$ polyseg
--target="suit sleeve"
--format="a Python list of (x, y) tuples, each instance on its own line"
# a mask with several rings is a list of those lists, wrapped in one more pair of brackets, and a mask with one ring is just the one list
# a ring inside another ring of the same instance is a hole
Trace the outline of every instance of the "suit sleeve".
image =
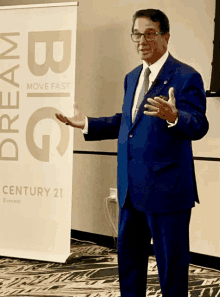
[(121, 113), (118, 113), (111, 117), (90, 118), (88, 118), (88, 134), (84, 134), (84, 137), (86, 141), (94, 141), (112, 139), (117, 139), (118, 137), (120, 127), (121, 119)]
[(176, 126), (172, 127), (173, 132), (186, 139), (191, 140), (199, 140), (207, 133), (209, 126), (205, 113), (206, 113), (206, 97), (205, 93), (202, 79), (199, 73), (195, 72), (189, 75), (184, 81), (181, 88), (174, 89), (174, 92), (176, 100), (176, 106), (178, 110), (179, 117), (178, 122)]

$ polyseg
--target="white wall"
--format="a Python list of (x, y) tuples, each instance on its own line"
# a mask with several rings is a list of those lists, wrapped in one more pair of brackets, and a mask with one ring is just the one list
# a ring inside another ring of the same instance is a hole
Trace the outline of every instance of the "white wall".
[[(170, 19), (171, 27), (171, 36), (169, 48), (171, 53), (177, 58), (195, 67), (202, 75), (204, 79), (206, 89), (209, 89), (212, 57), (212, 44), (214, 33), (214, 21), (215, 1), (201, 0), (190, 0), (184, 1), (169, 0), (165, 1), (155, 0), (144, 1), (128, 0), (89, 0), (91, 1), (79, 0), (78, 19), (77, 52), (76, 77), (77, 86), (76, 89), (76, 99), (84, 112), (91, 116), (113, 115), (116, 112), (120, 112), (123, 98), (123, 82), (125, 74), (138, 65), (140, 61), (136, 53), (130, 37), (132, 16), (136, 10), (146, 8), (158, 8), (165, 12)], [(85, 143), (80, 134), (76, 139), (75, 148), (80, 149), (111, 151), (116, 151), (116, 142), (111, 141), (107, 141), (100, 143)]]
[[(134, 46), (130, 38), (132, 16), (136, 10), (147, 8), (157, 8), (165, 12), (170, 20), (171, 30), (171, 35), (169, 47), (170, 52), (178, 59), (189, 64), (195, 68), (202, 74), (206, 91), (210, 85), (211, 67), (213, 48), (215, 0), (139, 0), (79, 0), (76, 57), (76, 99), (81, 110), (89, 116), (109, 116), (121, 111), (121, 107), (123, 99), (123, 83), (126, 73), (141, 63), (135, 51)], [(72, 229), (111, 236), (112, 232), (105, 217), (104, 198), (108, 195), (110, 187), (116, 187), (116, 177), (117, 161), (116, 156), (74, 154), (73, 196), (72, 217)], [(219, 254), (219, 163), (195, 161), (199, 191), (202, 203), (194, 209), (191, 227), (192, 232), (191, 243), (193, 251), (202, 252), (215, 255)], [(219, 156), (219, 134), (211, 128), (210, 133), (204, 140), (198, 141), (193, 144), (194, 156)], [(117, 152), (117, 141), (89, 142), (84, 141), (81, 131), (75, 131), (74, 150), (90, 151)], [(208, 120), (212, 119), (211, 127), (214, 127), (215, 117), (219, 117), (218, 111), (212, 104), (218, 104), (217, 99), (208, 98), (209, 102)], [(4, 5), (53, 2), (72, 2), (70, 1), (10, 0), (4, 1), (0, 0), (0, 5)], [(216, 218), (215, 225), (212, 217)], [(212, 198), (212, 204), (208, 203)]]
[[(191, 251), (220, 257), (220, 164), (219, 160), (213, 161), (195, 160), (195, 168), (200, 202), (202, 202), (193, 209), (193, 213), (191, 227)], [(220, 135), (219, 131), (220, 123), (220, 119), (219, 115), (220, 109), (220, 98), (207, 98), (207, 117), (209, 121), (209, 131), (203, 139), (193, 142), (193, 146), (194, 156), (198, 157), (215, 158), (220, 159)]]

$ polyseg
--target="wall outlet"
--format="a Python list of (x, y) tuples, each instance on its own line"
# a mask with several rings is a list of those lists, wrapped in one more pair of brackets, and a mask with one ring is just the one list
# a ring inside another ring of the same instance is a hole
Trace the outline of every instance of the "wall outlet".
[(117, 203), (118, 199), (118, 196), (117, 189), (115, 188), (110, 188), (110, 197), (112, 201), (116, 201)]

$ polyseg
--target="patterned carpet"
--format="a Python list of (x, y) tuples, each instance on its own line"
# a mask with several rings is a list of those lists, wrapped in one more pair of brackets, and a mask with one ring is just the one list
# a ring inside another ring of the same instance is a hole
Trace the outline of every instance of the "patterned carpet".
[[(35, 296), (47, 296), (60, 297), (64, 296), (83, 297), (120, 297), (117, 264), (117, 252), (114, 250), (89, 243), (80, 243), (76, 241), (72, 241), (71, 246), (71, 256), (67, 259), (67, 263), (63, 264), (30, 260), (7, 258), (0, 258), (0, 296), (15, 296), (17, 297), (26, 296), (30, 297)], [(213, 270), (191, 265), (189, 276), (189, 297), (220, 297), (220, 271)], [(156, 297), (162, 297), (160, 290), (157, 267), (155, 258), (151, 255), (148, 270), (148, 283), (147, 296)]]

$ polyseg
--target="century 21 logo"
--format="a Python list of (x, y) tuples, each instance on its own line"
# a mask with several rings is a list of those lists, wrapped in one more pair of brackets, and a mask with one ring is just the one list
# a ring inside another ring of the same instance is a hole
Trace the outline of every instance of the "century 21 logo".
[[(71, 29), (66, 31), (58, 31), (36, 32), (29, 32), (28, 37), (28, 65), (30, 72), (34, 75), (39, 77), (45, 75), (50, 70), (55, 73), (59, 74), (65, 72), (68, 68), (70, 64), (71, 58)], [(36, 124), (42, 120), (50, 118), (57, 122), (60, 127), (61, 133), (61, 137), (60, 142), (57, 148), (58, 153), (62, 156), (66, 151), (68, 146), (69, 140), (69, 129), (65, 129), (66, 127), (59, 121), (55, 117), (55, 113), (60, 113), (60, 111), (55, 108), (49, 107), (45, 107), (37, 110), (32, 114), (27, 124), (26, 133), (26, 140), (27, 146), (32, 156), (36, 159), (40, 161), (49, 162), (50, 146), (50, 135), (42, 135), (42, 148), (40, 148), (35, 144), (34, 137), (34, 131)], [(39, 42), (43, 42), (46, 46), (46, 56), (45, 63), (42, 65), (37, 64), (35, 58), (35, 45)], [(58, 41), (63, 43), (63, 59), (58, 62), (54, 60), (53, 55), (53, 44)]]

